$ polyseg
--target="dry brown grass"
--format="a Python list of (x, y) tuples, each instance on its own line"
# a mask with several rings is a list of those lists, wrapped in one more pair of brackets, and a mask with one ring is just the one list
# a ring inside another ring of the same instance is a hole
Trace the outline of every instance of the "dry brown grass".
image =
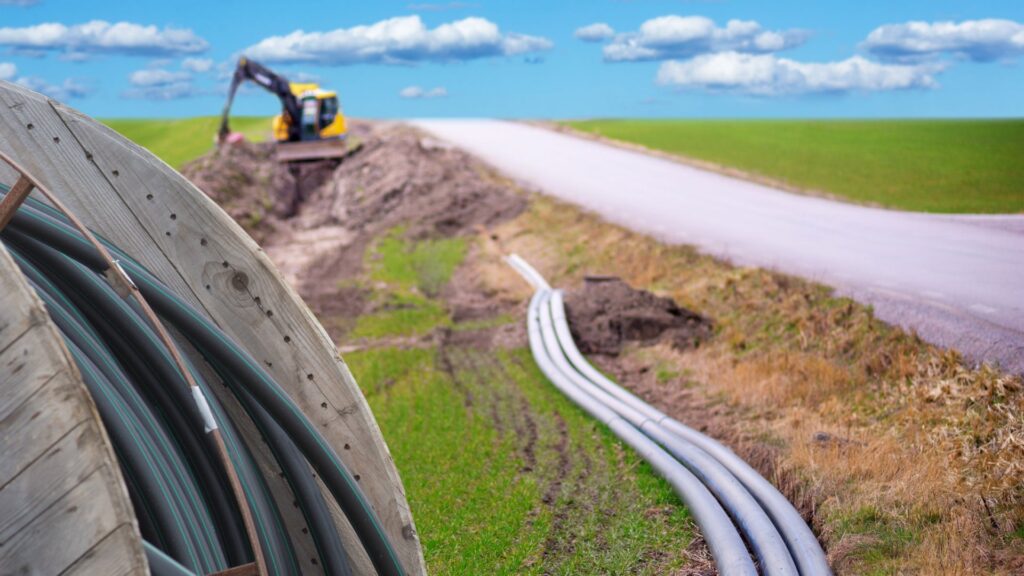
[[(1018, 573), (1024, 570), (1024, 395), (1020, 380), (986, 367), (970, 368), (953, 352), (941, 351), (875, 319), (869, 309), (847, 299), (833, 297), (827, 288), (765, 270), (733, 267), (683, 247), (667, 246), (550, 199), (536, 197), (526, 213), (496, 230), (501, 251), (521, 253), (557, 287), (576, 284), (585, 273), (616, 273), (634, 285), (662, 293), (716, 320), (716, 336), (708, 346), (683, 354), (662, 348), (644, 352), (677, 367), (704, 397), (719, 399), (746, 415), (745, 430), (772, 447), (774, 469), (791, 480), (795, 490), (813, 500), (815, 529), (821, 534), (837, 571), (842, 574), (881, 573), (943, 574)], [(492, 261), (485, 277), (491, 286), (515, 284), (514, 275), (500, 270), (499, 250), (488, 240)]]

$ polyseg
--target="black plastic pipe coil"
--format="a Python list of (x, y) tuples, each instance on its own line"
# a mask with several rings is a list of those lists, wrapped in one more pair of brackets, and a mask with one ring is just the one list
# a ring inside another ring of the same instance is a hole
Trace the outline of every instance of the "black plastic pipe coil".
[[(122, 469), (145, 542), (146, 554), (154, 574), (205, 574), (252, 562), (252, 551), (223, 466), (204, 430), (204, 420), (170, 354), (134, 303), (121, 298), (101, 275), (107, 266), (85, 238), (59, 212), (31, 198), (18, 211), (0, 238), (40, 297), (60, 331), (96, 403)], [(320, 478), (349, 521), (378, 573), (392, 575), (405, 573), (373, 509), (338, 456), (272, 377), (247, 353), (204, 316), (176, 296), (162, 282), (110, 242), (101, 239), (163, 321), (173, 326), (186, 342), (200, 353), (221, 383), (230, 389), (269, 447), (291, 489), (316, 547), (317, 558), (306, 560), (320, 564), (327, 574), (351, 574), (350, 560), (315, 477)], [(300, 570), (298, 557), (267, 484), (238, 429), (216, 397), (204, 372), (189, 364), (192, 377), (202, 389), (227, 446), (256, 526), (269, 574), (297, 574)], [(0, 196), (9, 188), (0, 184)]]

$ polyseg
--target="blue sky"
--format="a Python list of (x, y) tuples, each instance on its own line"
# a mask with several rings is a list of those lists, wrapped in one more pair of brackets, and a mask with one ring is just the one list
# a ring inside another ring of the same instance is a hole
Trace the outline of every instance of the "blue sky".
[[(902, 2), (716, 1), (653, 0), (421, 2), (276, 2), (225, 0), (144, 1), (0, 0), (0, 78), (19, 82), (62, 99), (91, 115), (102, 117), (173, 117), (217, 114), (222, 103), (226, 75), (238, 54), (246, 52), (291, 79), (313, 78), (338, 90), (347, 113), (364, 117), (479, 116), (516, 117), (681, 116), (690, 117), (1021, 117), (1024, 83), (1024, 2), (915, 0)], [(279, 108), (274, 97), (248, 89), (236, 101), (237, 114), (270, 114)]]

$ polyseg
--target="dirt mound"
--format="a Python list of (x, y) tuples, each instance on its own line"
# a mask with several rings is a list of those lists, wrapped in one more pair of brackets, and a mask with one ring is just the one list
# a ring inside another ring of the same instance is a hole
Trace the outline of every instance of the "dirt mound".
[(573, 336), (580, 350), (586, 354), (618, 355), (625, 342), (634, 341), (645, 343), (668, 342), (679, 350), (695, 347), (711, 336), (712, 324), (710, 320), (689, 310), (680, 307), (670, 298), (656, 296), (646, 291), (634, 289), (617, 277), (588, 276), (581, 288), (567, 291), (565, 296), (566, 312)]
[(338, 224), (354, 230), (373, 233), (402, 224), (413, 235), (455, 235), (479, 225), (490, 225), (515, 216), (525, 208), (526, 198), (501, 185), (470, 156), (443, 143), (431, 139), (404, 125), (382, 123), (370, 125), (364, 132), (361, 151), (344, 161), (328, 182), (313, 192), (303, 204), (300, 215), (304, 227)]
[(383, 232), (401, 225), (409, 237), (450, 236), (471, 232), (478, 226), (489, 226), (517, 216), (527, 205), (526, 198), (471, 156), (403, 124), (350, 120), (350, 137), (361, 147), (341, 162), (308, 163), (293, 171), (273, 159), (273, 144), (244, 142), (219, 148), (187, 165), (181, 172), (212, 198), (247, 230), (321, 318), (355, 318), (361, 313), (366, 294), (358, 290), (341, 298), (338, 287), (360, 274), (366, 247)]
[[(391, 123), (358, 123), (362, 145), (358, 152), (344, 160), (327, 181), (304, 197), (296, 217), (291, 219), (267, 240), (268, 254), (289, 274), (291, 267), (300, 266), (303, 270), (294, 270), (300, 293), (318, 313), (325, 310), (339, 281), (356, 276), (360, 270), (365, 249), (371, 239), (390, 229), (401, 226), (409, 237), (453, 236), (472, 231), (475, 227), (495, 224), (518, 215), (526, 206), (526, 198), (498, 182), (492, 172), (465, 153), (433, 140), (406, 125)], [(317, 235), (317, 231), (330, 231), (331, 242), (307, 241), (309, 234)]]
[(285, 181), (287, 173), (279, 169), (272, 158), (272, 144), (240, 142), (232, 145), (220, 147), (183, 167), (181, 172), (216, 202), (237, 221), (249, 230), (264, 222), (273, 206), (274, 191), (280, 187), (288, 186), (290, 182)]
[(273, 143), (256, 143), (245, 141), (219, 147), (208, 154), (187, 164), (181, 172), (259, 239), (272, 228), (275, 221), (293, 216), (309, 194), (331, 178), (338, 161), (313, 162), (300, 164), (289, 167), (273, 160)]
[[(455, 235), (479, 225), (490, 225), (515, 216), (527, 206), (525, 198), (504, 185), (467, 154), (399, 123), (352, 121), (351, 132), (362, 148), (339, 164), (335, 161), (305, 163), (291, 167), (273, 161), (273, 144), (244, 142), (220, 147), (183, 167), (182, 173), (205, 192), (261, 242), (274, 232), (341, 225), (350, 231), (373, 233), (403, 224), (412, 235)], [(295, 216), (286, 227), (278, 224)]]

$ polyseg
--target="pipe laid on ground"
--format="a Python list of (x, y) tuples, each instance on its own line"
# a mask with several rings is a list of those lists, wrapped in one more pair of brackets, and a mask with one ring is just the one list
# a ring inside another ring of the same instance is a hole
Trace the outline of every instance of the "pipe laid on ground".
[(535, 290), (546, 290), (551, 288), (547, 282), (539, 272), (523, 259), (516, 254), (510, 254), (506, 260), (514, 268), (533, 286)]
[(550, 292), (547, 304), (541, 311), (541, 332), (549, 355), (557, 366), (579, 388), (615, 412), (664, 448), (692, 473), (710, 490), (738, 527), (757, 556), (761, 570), (768, 576), (797, 576), (799, 572), (784, 541), (768, 516), (758, 503), (735, 477), (715, 459), (693, 444), (673, 435), (653, 421), (609, 394), (584, 377), (569, 362), (564, 353), (565, 339), (572, 340), (568, 330), (559, 331), (556, 319), (560, 310), (564, 322), (564, 309), (561, 290)]
[(568, 359), (579, 372), (606, 392), (656, 423), (676, 436), (695, 445), (716, 459), (734, 475), (758, 501), (769, 516), (784, 539), (801, 574), (805, 576), (826, 576), (832, 573), (824, 552), (815, 536), (802, 517), (785, 496), (753, 468), (722, 443), (679, 422), (653, 407), (604, 376), (585, 359), (572, 340), (563, 306), (554, 310), (556, 330), (560, 332), (560, 341)]
[(541, 332), (540, 317), (550, 291), (542, 288), (535, 292), (530, 304), (528, 315), (528, 331), (531, 351), (541, 370), (556, 387), (580, 408), (605, 425), (624, 442), (630, 446), (664, 478), (668, 481), (686, 505), (703, 533), (720, 574), (724, 576), (755, 576), (757, 572), (740, 535), (725, 512), (701, 481), (654, 442), (612, 410), (578, 387), (557, 367), (548, 355)]
[[(563, 373), (576, 375), (588, 392), (596, 393), (601, 402), (614, 407), (616, 412), (636, 425), (694, 470), (720, 499), (744, 531), (767, 572), (790, 573), (795, 569), (805, 576), (830, 575), (831, 571), (819, 542), (797, 511), (780, 492), (744, 461), (722, 444), (674, 420), (608, 379), (590, 365), (576, 347), (569, 329), (560, 292), (556, 292), (548, 306), (551, 322), (559, 348), (544, 351), (557, 357), (561, 354), (568, 362), (560, 367)], [(519, 256), (511, 255), (506, 260), (538, 291), (551, 289), (542, 276)], [(737, 518), (737, 505), (755, 509), (759, 503), (762, 512), (744, 512)], [(766, 513), (776, 530), (774, 538), (764, 522)], [(783, 555), (778, 542), (780, 535), (789, 554)], [(709, 477), (702, 471), (711, 471), (715, 478)], [(751, 507), (750, 496), (757, 500)], [(751, 536), (754, 530), (761, 536)]]

